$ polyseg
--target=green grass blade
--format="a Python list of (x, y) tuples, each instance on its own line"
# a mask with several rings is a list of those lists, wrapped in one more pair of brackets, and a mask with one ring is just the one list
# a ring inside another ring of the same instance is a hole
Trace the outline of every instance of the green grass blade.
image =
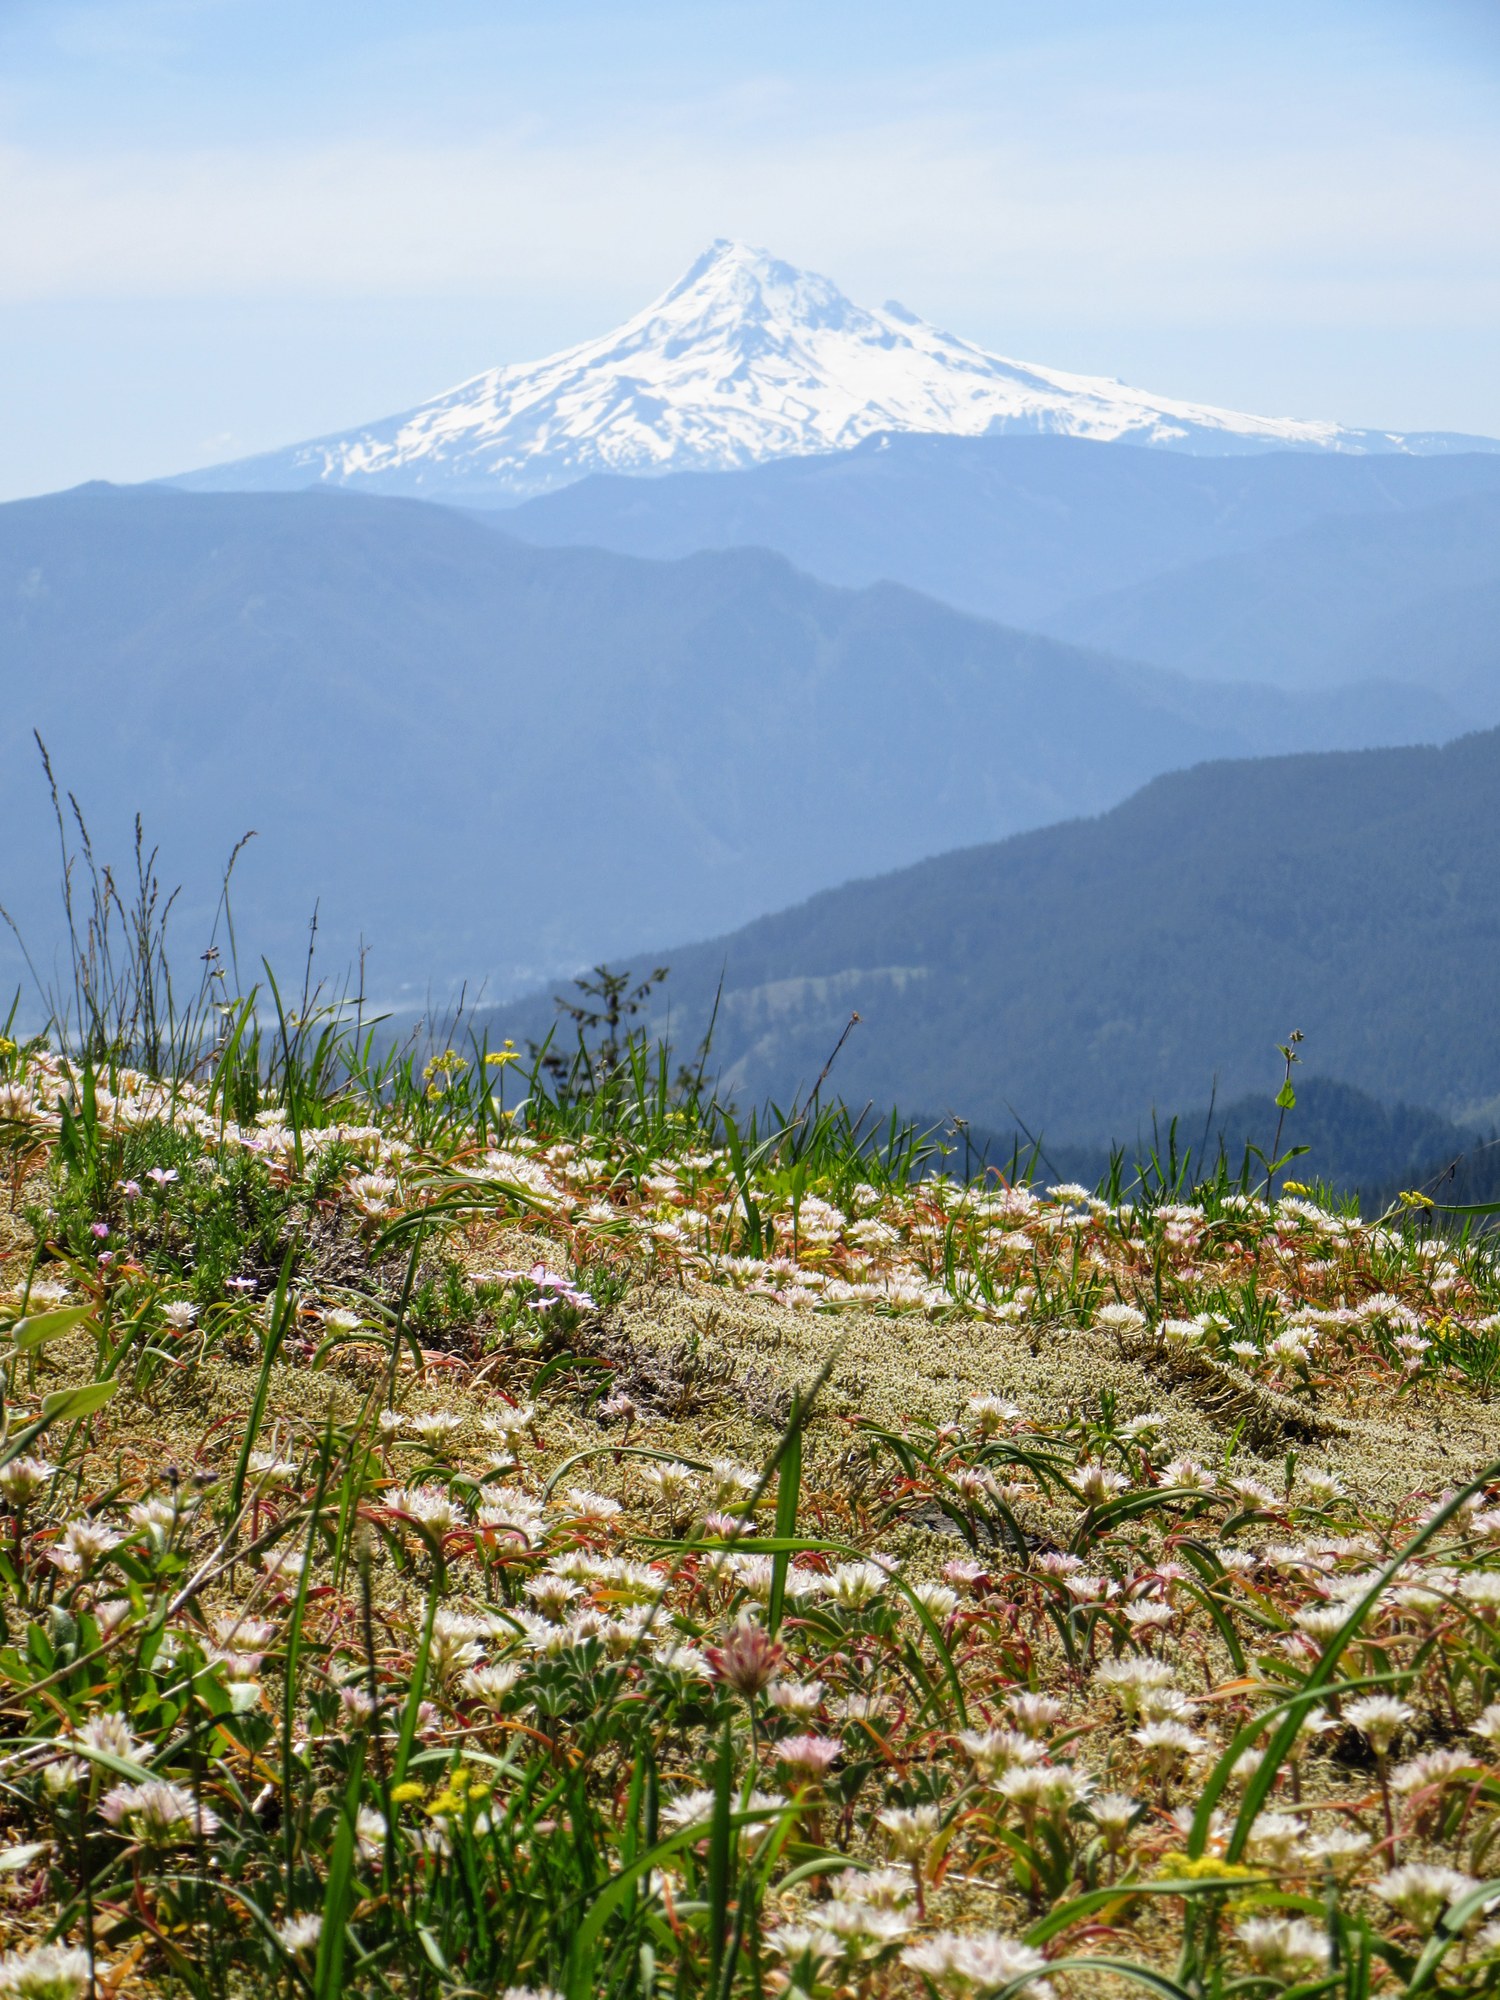
[(357, 1817), (363, 1786), (363, 1743), (356, 1745), (330, 1861), (324, 1896), (323, 1926), (318, 1945), (313, 1978), (314, 2000), (342, 2000), (345, 1990), (343, 1967), (347, 1941), (347, 1924), (353, 1901)]
[[(787, 1436), (782, 1450), (774, 1530), (776, 1538), (785, 1542), (795, 1538), (802, 1474), (802, 1403), (799, 1395), (794, 1401)], [(784, 1550), (772, 1557), (772, 1575), (767, 1624), (773, 1634), (779, 1629), (783, 1615), (790, 1553)]]
[(714, 1776), (714, 1807), (709, 1831), (708, 1876), (708, 1912), (711, 1992), (719, 1994), (728, 1939), (730, 1886), (734, 1843), (732, 1823), (733, 1801), (733, 1744), (732, 1723), (725, 1722)]
[(284, 1259), (273, 1300), (265, 1344), (250, 1413), (231, 1486), (228, 1505), (230, 1522), (237, 1521), (242, 1509), (250, 1461), (264, 1416), (269, 1393), (271, 1372), (291, 1321), (294, 1305), (289, 1288), (293, 1251), (289, 1248)]

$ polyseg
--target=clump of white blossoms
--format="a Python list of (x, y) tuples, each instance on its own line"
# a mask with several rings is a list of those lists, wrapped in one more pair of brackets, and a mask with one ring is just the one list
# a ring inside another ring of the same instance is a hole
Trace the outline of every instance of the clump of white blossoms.
[(93, 1973), (88, 1954), (80, 1949), (52, 1943), (31, 1949), (7, 1952), (0, 1959), (0, 1995), (5, 2000), (85, 2000), (93, 1985)]

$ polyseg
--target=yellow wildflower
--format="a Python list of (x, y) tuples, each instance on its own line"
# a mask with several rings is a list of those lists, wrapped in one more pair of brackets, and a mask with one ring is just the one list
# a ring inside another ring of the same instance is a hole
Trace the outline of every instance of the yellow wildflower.
[(1232, 1863), (1220, 1858), (1206, 1855), (1193, 1858), (1181, 1851), (1171, 1851), (1161, 1856), (1155, 1878), (1197, 1882), (1222, 1881), (1227, 1885), (1233, 1882), (1257, 1879), (1264, 1871), (1239, 1863)]

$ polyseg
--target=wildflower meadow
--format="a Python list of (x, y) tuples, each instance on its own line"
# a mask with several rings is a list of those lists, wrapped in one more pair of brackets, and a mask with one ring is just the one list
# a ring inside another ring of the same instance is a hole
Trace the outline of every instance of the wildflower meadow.
[(561, 1070), (505, 1046), (391, 1050), (344, 1013), (214, 988), (188, 1034), (174, 1020), (0, 1042), (0, 1387), (0, 1736), (0, 1992), (42, 2000), (145, 1994), (696, 1996), (1073, 1996), (1143, 1987), (1162, 1997), (1491, 1993), (1500, 1981), (1500, 1270), (1485, 1216), (1445, 1216), (1417, 1198), (1374, 1221), (1268, 1166), (1153, 1159), (1096, 1189), (1046, 1183), (1033, 1160), (964, 1180), (898, 1121), (877, 1130), (820, 1100), (746, 1117), (637, 1036)]

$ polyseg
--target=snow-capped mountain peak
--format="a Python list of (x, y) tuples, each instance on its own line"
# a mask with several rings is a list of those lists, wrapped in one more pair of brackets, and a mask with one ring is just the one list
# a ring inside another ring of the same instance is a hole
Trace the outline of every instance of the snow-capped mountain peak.
[(1371, 451), (1447, 449), (1456, 441), (1344, 430), (1330, 422), (1256, 417), (1149, 394), (1120, 383), (1008, 360), (934, 327), (895, 302), (871, 309), (852, 302), (832, 282), (739, 242), (718, 238), (661, 297), (612, 332), (544, 359), (494, 368), (407, 412), (362, 428), (187, 476), (181, 483), (202, 489), (299, 487), (321, 482), (501, 504), (563, 485), (594, 471), (635, 474), (739, 468), (773, 458), (851, 448), (875, 432), (914, 431), (952, 434), (1049, 433), (1216, 453), (1282, 448)]
[(721, 331), (731, 335), (777, 320), (810, 328), (841, 324), (860, 311), (827, 278), (805, 272), (737, 241), (718, 238), (671, 288), (627, 326), (651, 330), (656, 337), (669, 322), (678, 325), (688, 337), (699, 338)]

